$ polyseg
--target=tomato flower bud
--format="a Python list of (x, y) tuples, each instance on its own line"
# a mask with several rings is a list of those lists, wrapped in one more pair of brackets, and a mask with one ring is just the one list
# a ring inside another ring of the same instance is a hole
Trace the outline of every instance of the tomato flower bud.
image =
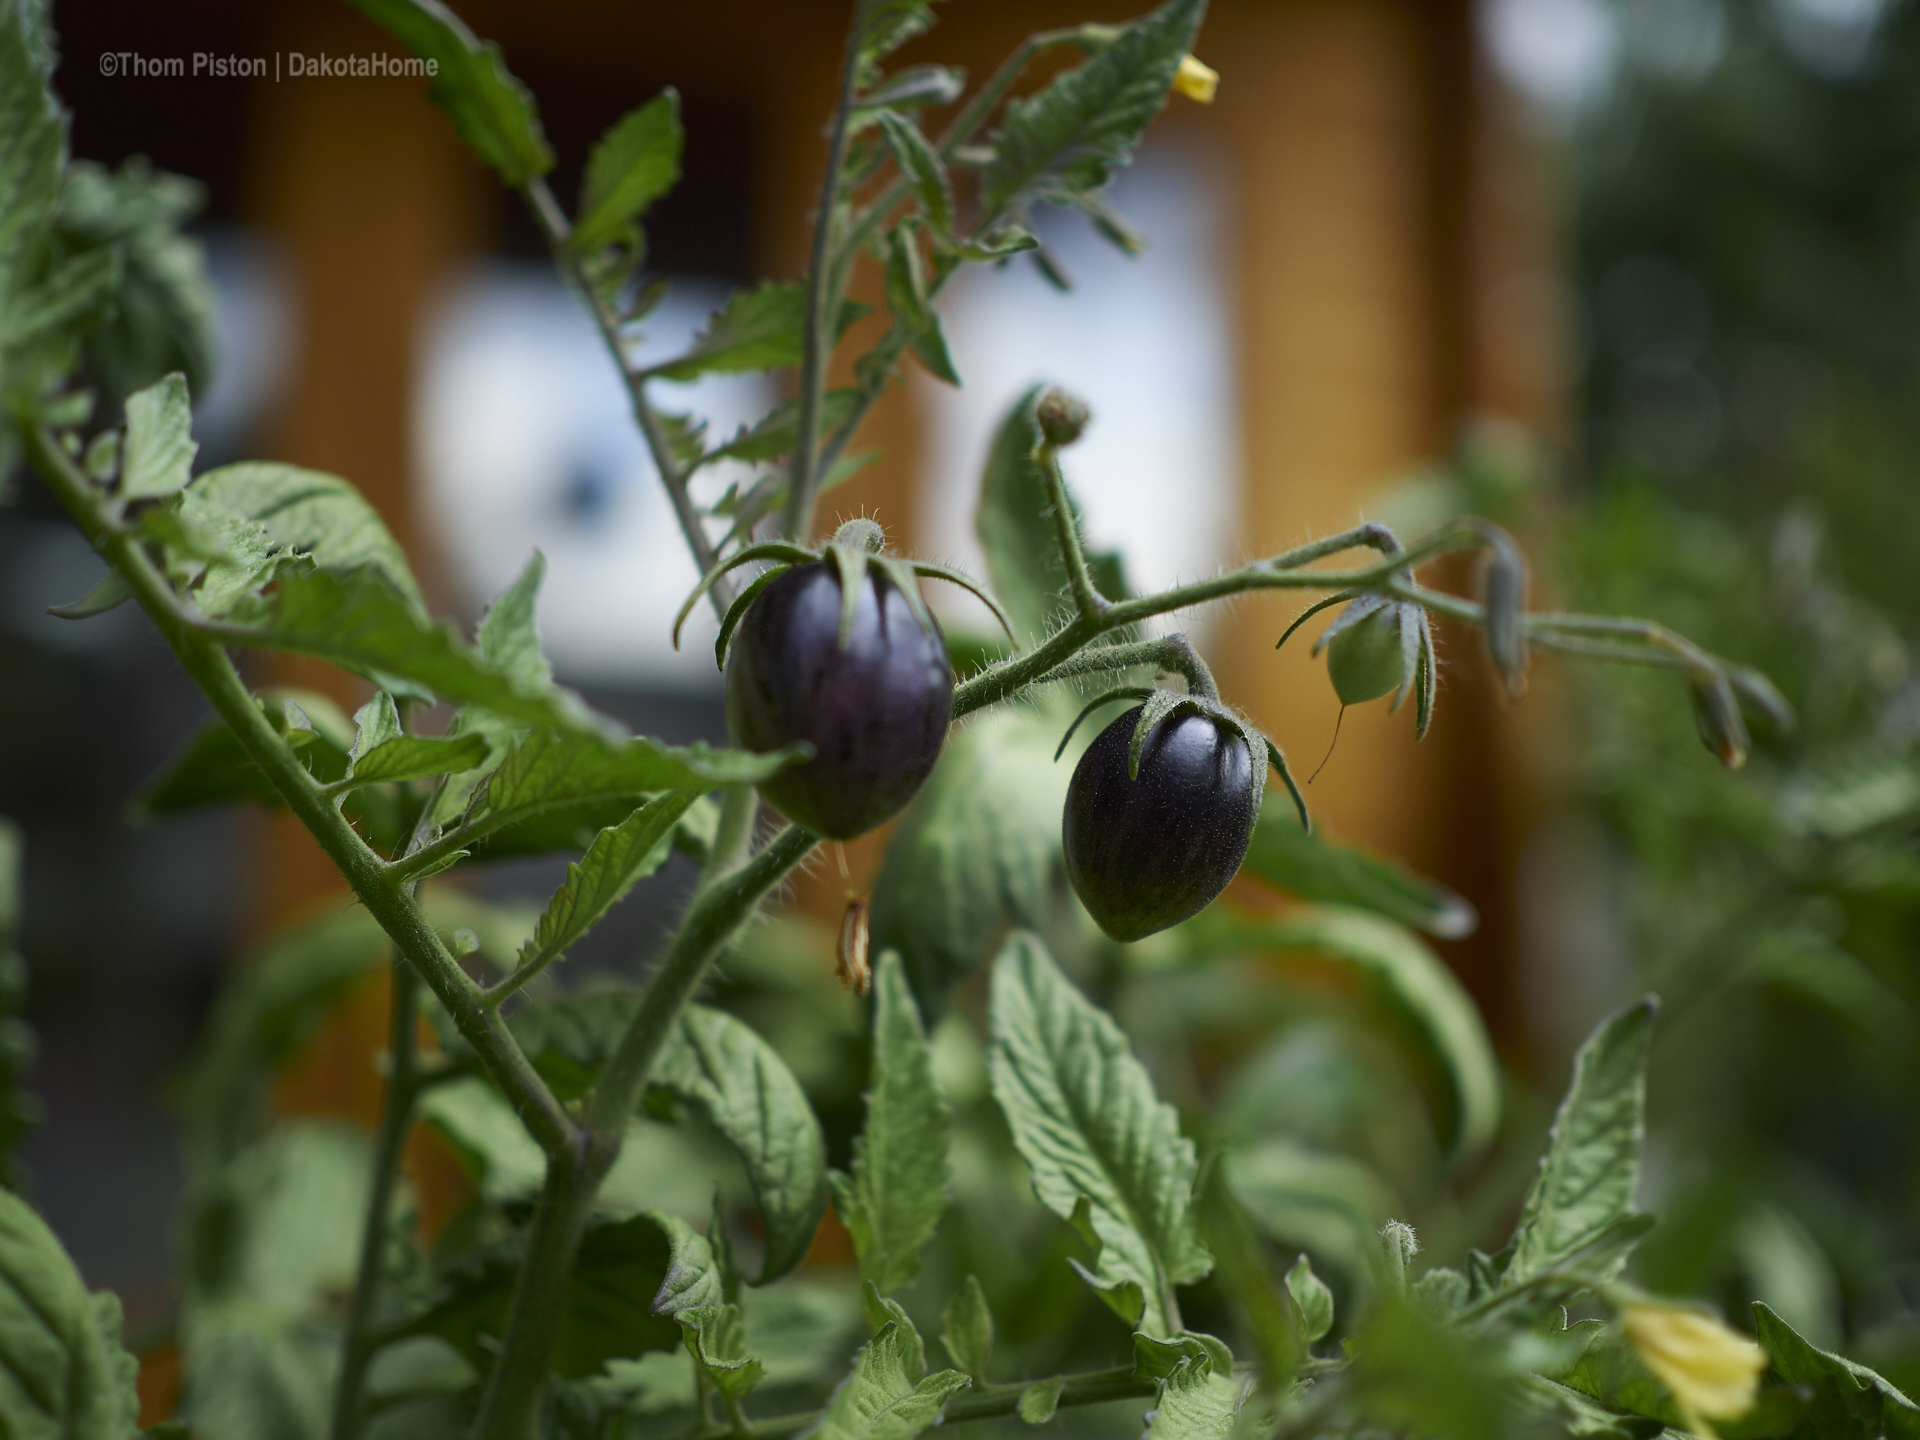
[(1194, 55), (1184, 56), (1175, 75), (1172, 87), (1176, 92), (1201, 104), (1211, 104), (1216, 96), (1220, 78), (1218, 72), (1200, 61)]

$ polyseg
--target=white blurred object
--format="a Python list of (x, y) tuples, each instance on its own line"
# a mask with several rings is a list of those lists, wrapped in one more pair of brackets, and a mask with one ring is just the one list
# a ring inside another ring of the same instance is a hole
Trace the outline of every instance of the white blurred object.
[[(710, 608), (696, 610), (675, 653), (670, 644), (670, 620), (699, 577), (666, 495), (631, 417), (627, 393), (580, 301), (543, 267), (492, 263), (463, 276), (442, 300), (424, 343), (415, 437), (429, 531), (440, 541), (468, 609), (475, 613), (513, 581), (536, 548), (549, 562), (536, 613), (542, 639), (561, 677), (577, 682), (710, 690), (719, 683), (711, 649), (716, 627)], [(651, 393), (658, 408), (708, 417), (710, 445), (759, 417), (776, 398), (766, 376), (709, 377), (690, 387), (656, 383)], [(677, 282), (647, 324), (640, 362), (664, 359), (683, 350), (728, 292), (710, 281)], [(697, 477), (696, 492), (711, 499), (742, 471), (716, 468)]]
[(296, 299), (284, 256), (272, 238), (257, 230), (215, 226), (204, 235), (209, 275), (216, 293), (216, 359), (212, 381), (203, 395), (195, 396), (195, 435), (202, 447), (198, 470), (234, 457), (248, 446), (261, 423), (283, 397), (298, 340)]
[(1479, 13), (1482, 43), (1502, 78), (1549, 114), (1569, 119), (1599, 102), (1611, 89), (1620, 60), (1621, 40), (1616, 19), (1603, 0), (1484, 0)]
[[(1131, 260), (1097, 235), (1086, 216), (1046, 210), (1039, 218), (1042, 238), (1076, 283), (1073, 294), (1059, 294), (1020, 256), (1002, 270), (979, 268), (958, 275), (941, 303), (950, 350), (964, 385), (958, 390), (918, 376), (926, 424), (919, 533), (930, 551), (981, 578), (986, 571), (973, 526), (981, 476), (995, 429), (1021, 394), (1036, 383), (1058, 384), (1089, 404), (1093, 419), (1083, 439), (1062, 455), (1067, 477), (1084, 512), (1091, 547), (1121, 550), (1136, 593), (1206, 576), (1231, 553), (1239, 483), (1236, 379), (1222, 251), (1227, 185), (1213, 156), (1178, 137), (1147, 148), (1111, 191), (1111, 204), (1147, 235), (1148, 250)], [(953, 587), (931, 584), (926, 593), (950, 617), (991, 628), (985, 609)]]
[(1813, 72), (1827, 79), (1842, 79), (1863, 71), (1872, 57), (1874, 43), (1888, 0), (1774, 0), (1773, 14), (1782, 37), (1797, 59)]

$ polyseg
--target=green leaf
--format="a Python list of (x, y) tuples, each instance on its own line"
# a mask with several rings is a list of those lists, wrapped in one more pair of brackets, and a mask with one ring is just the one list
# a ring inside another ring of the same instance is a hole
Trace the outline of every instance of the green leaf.
[(575, 251), (593, 252), (619, 238), (623, 231), (678, 182), (684, 138), (679, 115), (679, 95), (670, 86), (652, 101), (628, 114), (604, 135), (589, 158), (580, 203), (580, 215), (570, 238)]
[(724, 1279), (708, 1239), (678, 1217), (648, 1211), (667, 1237), (669, 1249), (669, 1263), (660, 1288), (651, 1303), (654, 1313), (680, 1319), (685, 1312), (726, 1304)]
[(1911, 1440), (1920, 1434), (1920, 1408), (1897, 1387), (1869, 1368), (1810, 1344), (1763, 1302), (1753, 1302), (1756, 1334), (1776, 1373), (1789, 1384), (1812, 1387), (1811, 1434), (1885, 1436), (1892, 1440)]
[(1311, 1344), (1323, 1338), (1331, 1331), (1334, 1319), (1334, 1300), (1331, 1290), (1313, 1271), (1308, 1257), (1303, 1253), (1286, 1276), (1287, 1287), (1300, 1311), (1304, 1323), (1306, 1340)]
[(725, 785), (754, 784), (811, 755), (810, 747), (798, 746), (764, 754), (708, 747), (703, 741), (681, 748), (638, 737), (613, 744), (594, 736), (539, 730), (516, 742), (487, 784), (484, 801), (492, 817), (519, 819), (584, 802), (669, 790), (689, 790), (699, 793)]
[(765, 1284), (791, 1270), (804, 1257), (825, 1212), (827, 1197), (825, 1145), (819, 1124), (801, 1086), (778, 1055), (747, 1025), (724, 1012), (697, 1005), (688, 1007), (657, 1065), (651, 1081), (698, 1108), (713, 1127), (739, 1151), (761, 1211), (766, 1233), (766, 1250), (759, 1284)]
[(688, 1347), (703, 1372), (722, 1394), (737, 1399), (745, 1395), (765, 1376), (764, 1363), (748, 1350), (745, 1328), (739, 1308), (731, 1303), (681, 1310), (675, 1315), (683, 1329)]
[(216, 357), (215, 293), (200, 240), (181, 231), (203, 208), (206, 187), (186, 177), (155, 170), (143, 156), (133, 156), (113, 171), (83, 159), (69, 166), (54, 224), (62, 246), (77, 250), (110, 250), (121, 258), (119, 283), (109, 313), (84, 336), (87, 371), (114, 403), (172, 371), (183, 371), (190, 394), (204, 394), (212, 380)]
[(871, 1280), (862, 1283), (862, 1311), (868, 1327), (876, 1333), (889, 1323), (897, 1324), (901, 1339), (900, 1344), (902, 1367), (908, 1379), (917, 1383), (927, 1372), (924, 1343), (912, 1321), (898, 1301), (882, 1296)]
[(885, 1293), (913, 1279), (919, 1269), (919, 1250), (931, 1239), (949, 1200), (947, 1167), (948, 1114), (933, 1077), (931, 1052), (897, 952), (883, 951), (875, 968), (871, 1081), (865, 1130), (855, 1139), (851, 1176), (833, 1175), (836, 1211), (853, 1237), (863, 1276)]
[(1503, 1283), (1511, 1286), (1546, 1271), (1614, 1225), (1633, 1216), (1645, 1133), (1645, 1069), (1657, 1001), (1649, 997), (1611, 1016), (1598, 1027), (1576, 1056), (1571, 1084), (1556, 1115), (1545, 1154), (1524, 1201)]
[(371, 567), (423, 614), (426, 606), (402, 549), (373, 507), (349, 481), (327, 473), (274, 462), (244, 462), (208, 471), (191, 484), (182, 503), (185, 518), (205, 522), (212, 510), (263, 526), (274, 547), (310, 557), (320, 568), (344, 573)]
[(63, 606), (49, 607), (48, 613), (60, 618), (72, 620), (83, 620), (111, 611), (133, 597), (132, 588), (120, 571), (109, 569), (80, 600)]
[[(736, 291), (711, 319), (685, 355), (650, 370), (648, 374), (672, 381), (689, 382), (704, 374), (772, 370), (797, 367), (801, 363), (807, 294), (800, 285), (767, 282), (752, 290)], [(869, 309), (861, 303), (849, 301), (843, 305), (835, 337)]]
[(983, 1383), (994, 1340), (993, 1318), (984, 1291), (975, 1275), (969, 1273), (950, 1298), (943, 1312), (942, 1342), (955, 1363), (967, 1373)]
[[(0, 316), (11, 316), (38, 276), (44, 239), (60, 190), (66, 147), (66, 122), (47, 85), (47, 77), (35, 57), (27, 8), (16, 3), (0, 8)], [(10, 328), (0, 326), (0, 336), (11, 338)]]
[(1148, 1412), (1145, 1440), (1227, 1440), (1234, 1432), (1239, 1410), (1240, 1391), (1230, 1378), (1216, 1374), (1207, 1360), (1189, 1358), (1179, 1363), (1160, 1384), (1160, 1394), (1154, 1408)]
[(139, 1408), (135, 1385), (139, 1365), (121, 1348), (119, 1302), (108, 1294), (93, 1298), (54, 1235), (22, 1199), (0, 1190), (0, 1411), (12, 1436), (112, 1440), (132, 1434)]
[(534, 686), (503, 671), (463, 644), (450, 623), (427, 621), (402, 593), (370, 567), (341, 576), (302, 560), (285, 563), (278, 571), (277, 592), (265, 622), (231, 638), (238, 643), (313, 655), (374, 679), (383, 688), (396, 691), (411, 685), (454, 702), (475, 705), (529, 726), (551, 726), (585, 736), (604, 737), (611, 722), (595, 715), (571, 692), (556, 686)]
[(417, 1103), (418, 1120), (435, 1132), (464, 1163), (483, 1198), (493, 1207), (530, 1200), (539, 1194), (546, 1177), (546, 1157), (519, 1120), (510, 1102), (487, 1080), (476, 1074), (441, 1082), (424, 1092)]
[(873, 894), (869, 928), (873, 950), (898, 949), (922, 1010), (933, 1016), (943, 1011), (949, 989), (984, 964), (1011, 924), (1044, 930), (1059, 903), (1062, 870), (1060, 817), (1072, 767), (1053, 762), (1057, 730), (1031, 711), (1005, 707), (951, 736), (936, 766), (892, 836)]
[(871, 0), (862, 9), (861, 30), (856, 59), (856, 80), (863, 88), (870, 87), (876, 79), (878, 62), (907, 42), (928, 30), (934, 23), (933, 0)]
[(1179, 1366), (1189, 1360), (1196, 1360), (1220, 1373), (1231, 1373), (1232, 1357), (1226, 1346), (1214, 1338), (1185, 1333), (1169, 1339), (1158, 1339), (1143, 1333), (1133, 1335), (1135, 1353), (1134, 1374), (1142, 1378), (1164, 1380)]
[[(654, 1217), (643, 1213), (621, 1221), (597, 1220), (589, 1224), (569, 1279), (565, 1313), (558, 1326), (552, 1369), (561, 1376), (582, 1377), (598, 1373), (609, 1360), (634, 1358), (651, 1351), (671, 1351), (681, 1340), (681, 1324), (651, 1309), (672, 1261), (668, 1238)], [(525, 1239), (517, 1237), (477, 1257), (447, 1279), (441, 1298), (409, 1329), (439, 1336), (460, 1351), (481, 1374), (491, 1369), (505, 1326)]]
[(1023, 1422), (1030, 1425), (1039, 1425), (1049, 1423), (1057, 1412), (1059, 1399), (1064, 1389), (1064, 1377), (1054, 1377), (1028, 1385), (1022, 1392), (1017, 1403), (1017, 1413)]
[[(516, 580), (488, 607), (477, 628), (476, 647), (483, 659), (530, 689), (543, 689), (552, 683), (552, 669), (541, 648), (535, 620), (535, 603), (545, 568), (544, 556), (536, 549)], [(524, 734), (524, 728), (482, 709), (467, 707), (458, 712), (448, 730), (449, 739), (475, 733), (485, 739), (489, 751), (484, 762), (448, 780), (436, 796), (427, 822), (438, 830), (466, 812), (475, 792), (490, 778), (514, 742)], [(624, 809), (617, 815), (583, 819), (590, 836), (575, 848), (585, 849), (592, 833), (625, 817)], [(496, 851), (501, 837), (494, 836)]]
[(890, 312), (911, 334), (914, 351), (935, 377), (956, 386), (961, 382), (952, 364), (938, 316), (932, 309), (913, 225), (898, 226), (887, 235), (888, 255), (885, 272), (885, 294)]
[(191, 412), (185, 377), (176, 371), (154, 385), (128, 397), (126, 404), (127, 431), (121, 475), (121, 493), (129, 500), (162, 498), (186, 487), (197, 446), (190, 436)]
[[(797, 443), (799, 406), (796, 399), (788, 399), (777, 405), (751, 427), (743, 426), (731, 440), (704, 455), (699, 463), (703, 465), (727, 459), (756, 464), (776, 460), (790, 453)], [(821, 427), (824, 434), (836, 430), (850, 417), (860, 397), (859, 389), (851, 387), (830, 389), (822, 396)], [(772, 508), (771, 500), (762, 510)]]
[[(284, 803), (223, 720), (215, 716), (206, 722), (156, 776), (140, 788), (129, 807), (135, 823), (212, 804), (246, 801), (278, 809)], [(344, 777), (355, 727), (330, 699), (315, 692), (268, 688), (257, 699), (278, 732), (299, 746), (306, 768), (325, 784)], [(287, 718), (289, 705), (306, 721), (305, 730), (292, 729)]]
[(1189, 1208), (1197, 1168), (1192, 1142), (1180, 1135), (1175, 1110), (1157, 1099), (1150, 1078), (1113, 1020), (1078, 994), (1033, 935), (1019, 932), (1010, 939), (994, 967), (991, 1001), (990, 1075), (993, 1093), (1032, 1172), (1035, 1192), (1045, 1206), (1069, 1221), (1085, 1199), (1087, 1224), (1101, 1245), (1095, 1277), (1101, 1283), (1130, 1282), (1139, 1285), (1145, 1305), (1140, 1330), (1163, 1337), (1175, 1328), (1169, 1316), (1172, 1286), (1202, 1278), (1212, 1264)]
[(1035, 200), (1069, 204), (1075, 195), (1104, 189), (1114, 168), (1127, 164), (1142, 132), (1163, 104), (1180, 61), (1193, 47), (1206, 0), (1171, 0), (1146, 18), (1126, 28), (1112, 46), (1080, 66), (1063, 72), (1035, 96), (1008, 104), (1001, 130), (993, 137), (995, 158), (982, 179), (983, 208), (989, 216)]
[(938, 233), (945, 234), (952, 230), (954, 200), (950, 178), (939, 154), (914, 122), (893, 112), (882, 110), (876, 117), (897, 165), (914, 186), (920, 198), (922, 211)]
[(1194, 939), (1204, 948), (1213, 925), (1255, 946), (1306, 950), (1353, 966), (1369, 979), (1375, 1002), (1388, 1012), (1434, 1071), (1441, 1093), (1436, 1127), (1441, 1141), (1455, 1156), (1475, 1152), (1488, 1143), (1498, 1128), (1501, 1096), (1497, 1061), (1478, 1010), (1456, 977), (1434, 951), (1409, 930), (1366, 913), (1329, 906), (1257, 923), (1211, 915), (1195, 922)]
[(61, 342), (69, 338), (64, 332), (88, 326), (108, 303), (121, 282), (119, 255), (107, 249), (73, 255), (54, 262), (39, 285), (15, 301), (5, 318), (7, 329), (7, 349), (19, 349), (35, 342)]
[(349, 778), (355, 783), (397, 782), (465, 771), (485, 761), (489, 748), (486, 738), (476, 733), (457, 737), (429, 737), (402, 735), (385, 742), (355, 761)]
[(507, 70), (498, 46), (479, 40), (455, 14), (438, 0), (352, 0), (355, 5), (419, 56), (438, 66), (430, 97), (450, 114), (461, 137), (507, 186), (518, 188), (552, 168), (554, 156), (546, 140), (530, 92)]
[(972, 1382), (958, 1371), (943, 1371), (914, 1383), (904, 1364), (905, 1342), (898, 1322), (888, 1322), (856, 1356), (851, 1374), (836, 1388), (819, 1420), (802, 1435), (817, 1440), (907, 1440), (937, 1423), (946, 1400)]
[(1320, 827), (1311, 833), (1301, 828), (1292, 810), (1266, 806), (1257, 822), (1243, 866), (1243, 871), (1300, 898), (1368, 910), (1443, 939), (1456, 939), (1472, 933), (1479, 920), (1467, 900), (1383, 857), (1354, 846), (1331, 841)]
[(688, 790), (665, 794), (640, 808), (619, 825), (600, 831), (579, 863), (569, 864), (565, 881), (549, 901), (521, 955), (521, 965), (544, 965), (561, 956), (627, 894), (635, 883), (658, 870), (670, 853), (675, 825), (698, 796)]
[(1377, 1232), (1393, 1207), (1392, 1193), (1372, 1168), (1350, 1157), (1315, 1152), (1283, 1139), (1234, 1150), (1220, 1162), (1229, 1187), (1261, 1229), (1281, 1246), (1308, 1249), (1341, 1272), (1351, 1284), (1364, 1285), (1372, 1275), (1378, 1250)]

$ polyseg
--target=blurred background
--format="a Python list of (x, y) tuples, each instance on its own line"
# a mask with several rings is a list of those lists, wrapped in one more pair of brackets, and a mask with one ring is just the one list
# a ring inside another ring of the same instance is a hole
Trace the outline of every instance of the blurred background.
[[(1159, 587), (1374, 517), (1415, 529), (1467, 505), (1516, 529), (1534, 557), (1537, 603), (1649, 614), (1777, 678), (1805, 721), (1729, 777), (1696, 742), (1677, 680), (1542, 661), (1526, 704), (1507, 706), (1469, 636), (1442, 633), (1443, 692), (1431, 736), (1416, 749), (1409, 716), (1356, 709), (1310, 796), (1327, 830), (1398, 858), (1471, 899), (1480, 928), (1441, 947), (1485, 1015), (1532, 1134), (1578, 1040), (1605, 1010), (1650, 988), (1664, 995), (1648, 1205), (1669, 1210), (1637, 1272), (1648, 1285), (1739, 1303), (1754, 1296), (1907, 1385), (1918, 1382), (1920, 997), (1920, 682), (1912, 668), (1920, 585), (1920, 6), (1867, 0), (1214, 0), (1198, 54), (1224, 75), (1214, 106), (1174, 99), (1112, 197), (1152, 244), (1128, 260), (1068, 216), (1044, 232), (1078, 290), (1064, 297), (1023, 266), (970, 273), (943, 304), (963, 390), (916, 379), (878, 407), (859, 443), (884, 455), (822, 508), (876, 516), (899, 547), (979, 569), (970, 516), (991, 427), (1028, 384), (1048, 379), (1087, 398), (1097, 421), (1069, 464), (1094, 543), (1121, 549), (1136, 587)], [(549, 559), (540, 623), (560, 678), (636, 728), (675, 741), (724, 736), (708, 632), (672, 651), (665, 620), (696, 579), (596, 339), (513, 198), (476, 170), (418, 81), (109, 76), (101, 55), (362, 55), (396, 48), (342, 4), (56, 4), (75, 155), (115, 165), (136, 154), (197, 181), (222, 330), (216, 380), (197, 402), (201, 465), (276, 457), (351, 477), (405, 542), (438, 610), (470, 622), (538, 547)], [(87, 590), (100, 566), (28, 476), (0, 508), (0, 810), (25, 828), (28, 1003), (46, 1120), (23, 1149), (30, 1190), (93, 1283), (120, 1290), (135, 1318), (164, 1311), (180, 1169), (168, 1095), (221, 977), (274, 925), (347, 907), (331, 870), (295, 826), (226, 813), (130, 829), (126, 803), (205, 712), (136, 613), (69, 625), (42, 612)], [(685, 342), (731, 286), (799, 269), (844, 15), (838, 3), (461, 4), (538, 96), (567, 196), (604, 127), (666, 83), (683, 94), (687, 179), (648, 219), (652, 263), (674, 286), (649, 335), (662, 355)], [(1332, 739), (1339, 706), (1303, 643), (1273, 653), (1293, 606), (1268, 596), (1190, 619), (1226, 690), (1310, 772)], [(903, 59), (956, 61), (981, 76), (1031, 28), (1128, 16), (1124, 5), (958, 0)], [(367, 1117), (366, 1050), (381, 1024), (377, 995), (298, 1058), (276, 1091), (285, 1113)], [(634, 970), (663, 932), (688, 873), (669, 866), (583, 946), (576, 967)], [(685, 398), (725, 433), (774, 398), (755, 377), (705, 382)], [(559, 859), (494, 873), (494, 898), (539, 898), (559, 879)], [(357, 698), (338, 674), (282, 661), (253, 675)], [(839, 891), (802, 885), (795, 903), (829, 916)], [(877, 866), (879, 839), (849, 848), (859, 875)]]

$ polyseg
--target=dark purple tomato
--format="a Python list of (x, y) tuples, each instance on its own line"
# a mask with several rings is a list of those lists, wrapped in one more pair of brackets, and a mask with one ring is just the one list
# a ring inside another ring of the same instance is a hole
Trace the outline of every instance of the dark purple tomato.
[(893, 583), (870, 569), (860, 591), (851, 636), (843, 649), (838, 642), (842, 592), (837, 570), (826, 562), (795, 566), (772, 583), (752, 604), (732, 641), (726, 669), (726, 711), (735, 744), (760, 753), (805, 740), (814, 746), (814, 759), (788, 768), (758, 787), (763, 797), (794, 822), (826, 838), (848, 839), (868, 831), (902, 809), (933, 769), (948, 730), (953, 679), (944, 639), (936, 623), (922, 624)]
[(1143, 707), (1135, 706), (1104, 729), (1082, 755), (1070, 783), (1064, 811), (1063, 838), (1067, 873), (1077, 895), (1104, 931), (1116, 939), (1130, 942), (1194, 916), (1223, 890), (1238, 870), (1248, 848), (1254, 818), (1253, 787), (1264, 780), (1242, 738), (1205, 715), (1181, 709), (1160, 722), (1146, 738), (1136, 778), (1129, 777), (1128, 757), (1131, 738)]

